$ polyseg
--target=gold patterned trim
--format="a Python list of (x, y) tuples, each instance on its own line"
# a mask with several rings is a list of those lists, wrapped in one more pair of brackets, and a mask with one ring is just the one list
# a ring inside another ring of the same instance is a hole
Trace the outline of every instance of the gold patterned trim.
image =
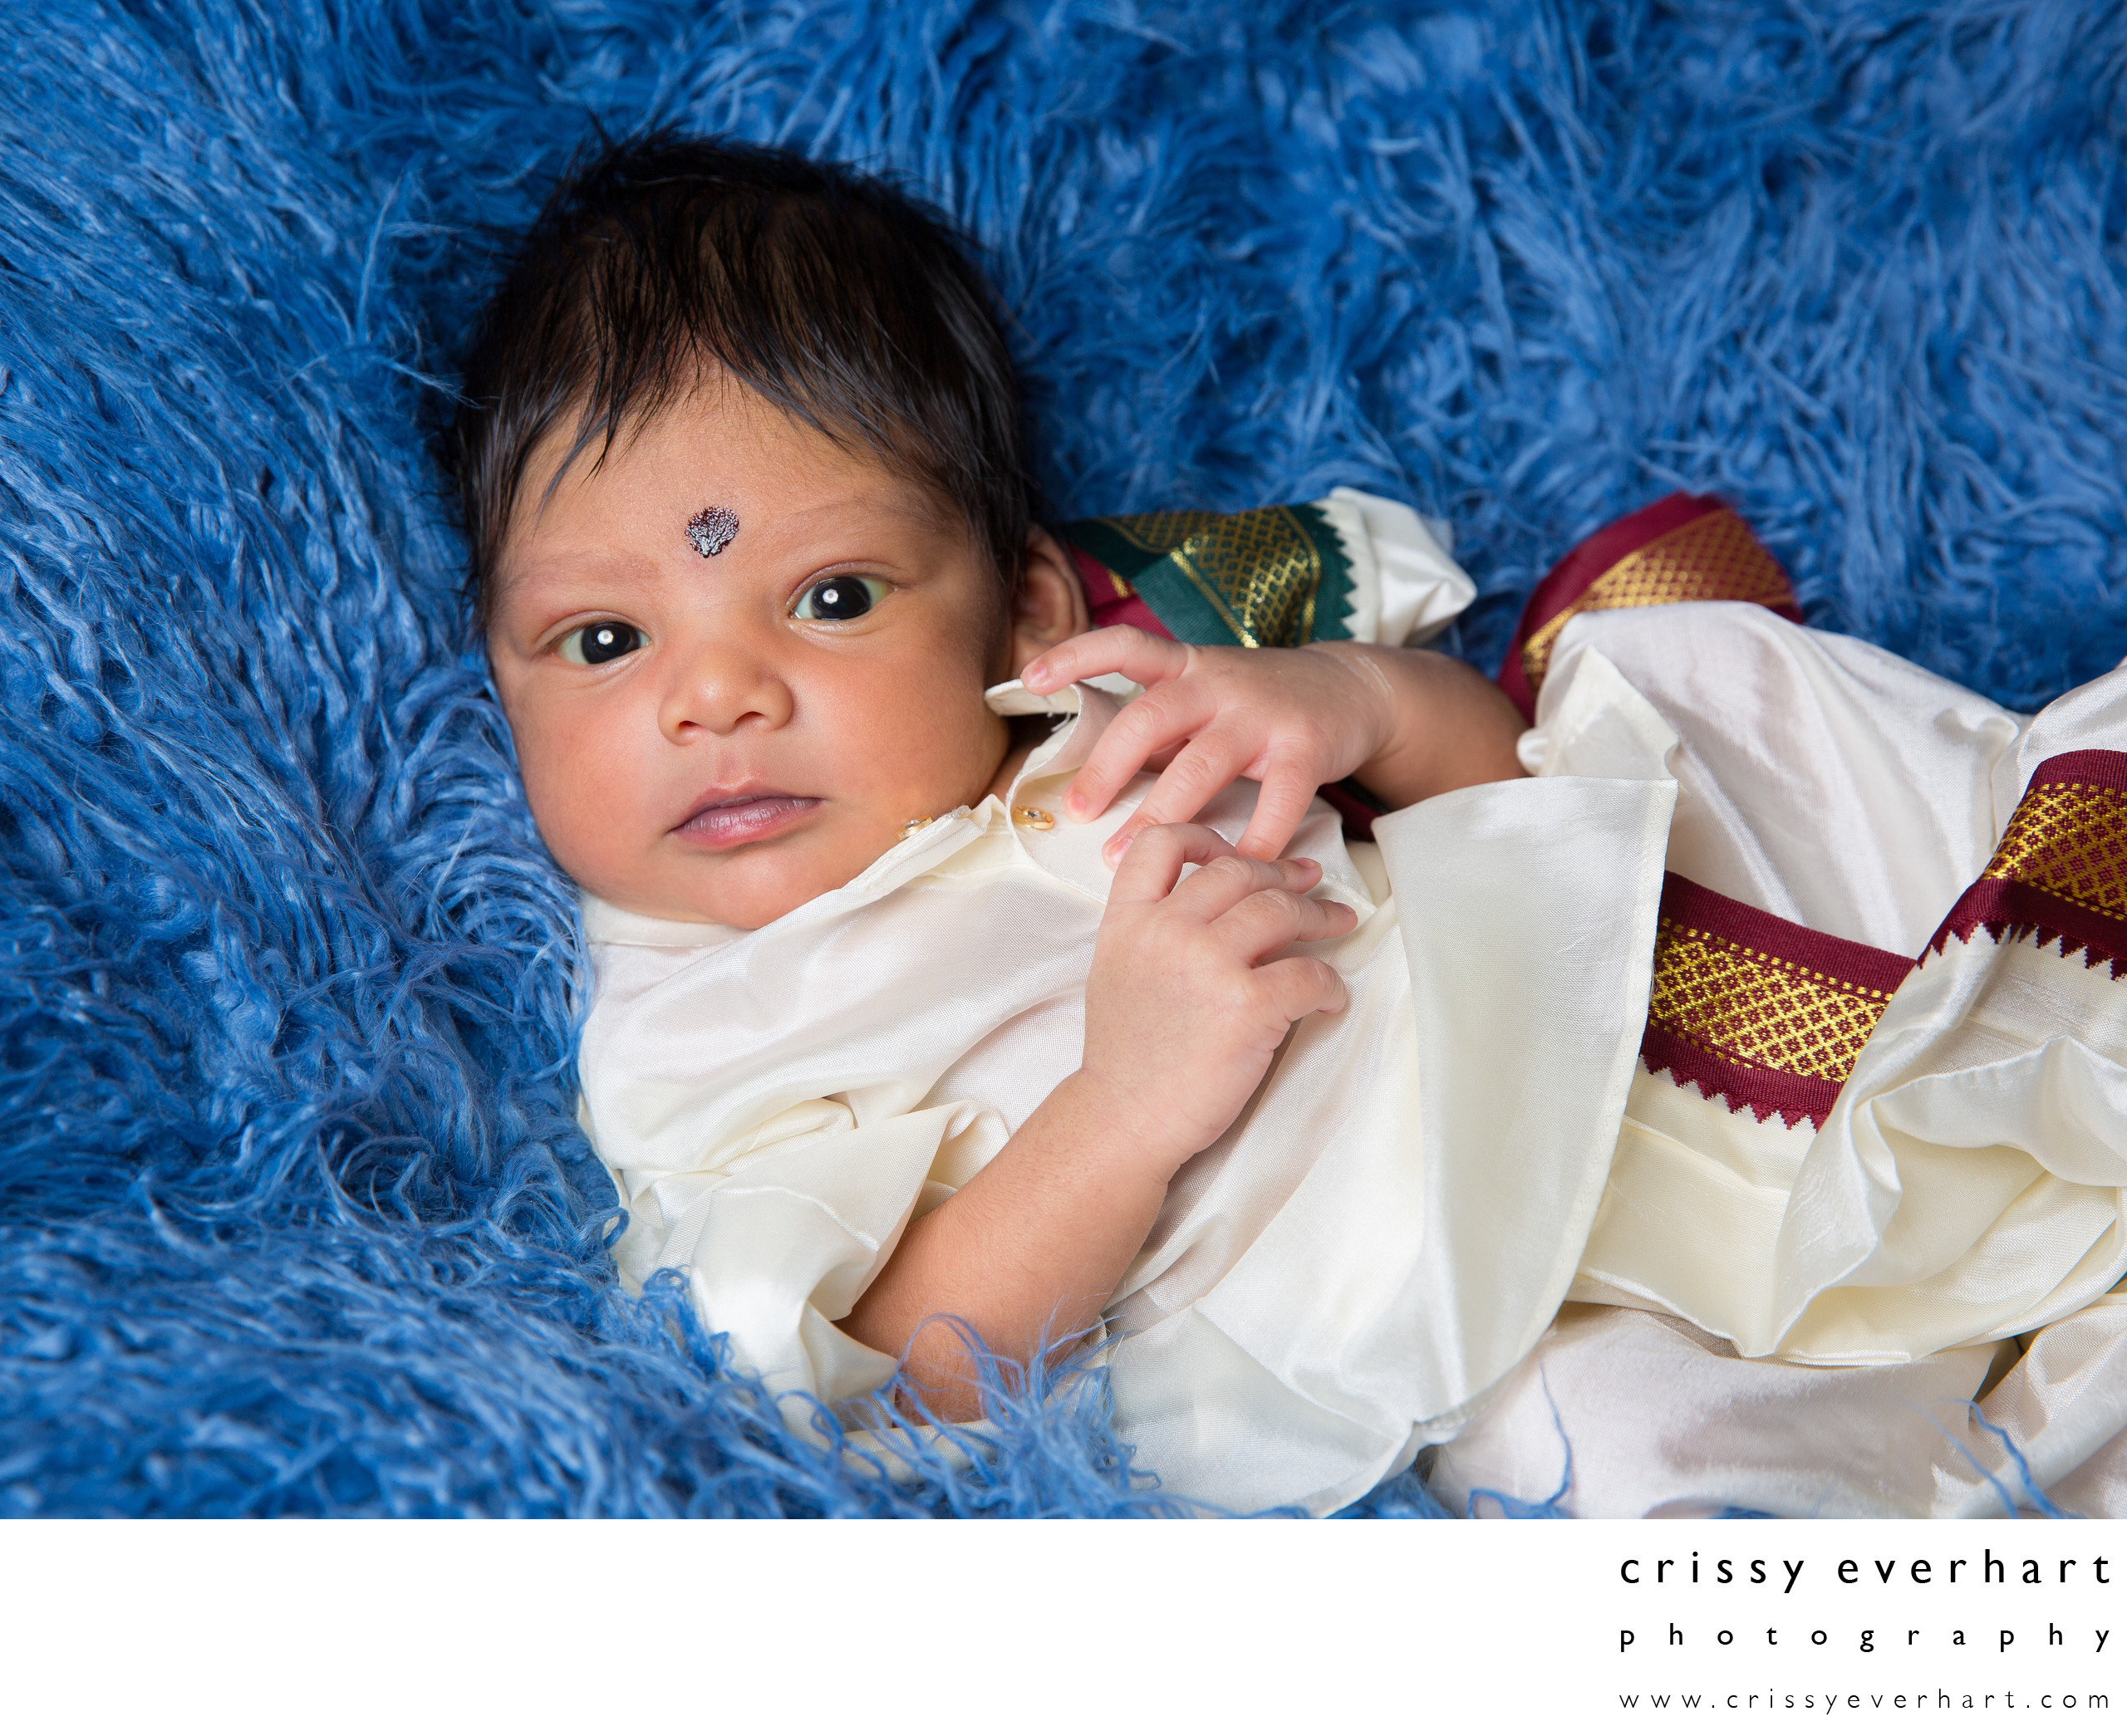
[(1580, 594), (1529, 635), (1521, 650), (1523, 671), (1532, 694), (1543, 683), (1557, 638), (1569, 620), (1581, 612), (1700, 601), (1728, 601), (1757, 603), (1776, 608), (1792, 606), (1793, 594), (1784, 571), (1739, 516), (1726, 508), (1693, 518), (1628, 554), (1589, 583)]
[(2034, 782), (2019, 802), (1999, 846), (1981, 879), (2014, 882), (2038, 888), (2082, 910), (2116, 920), (2127, 921), (2127, 791), (2096, 783), (2071, 782), (2044, 785)]
[(1104, 522), (1136, 547), (1172, 562), (1240, 644), (1249, 647), (1304, 645), (1314, 638), (1317, 597), (1324, 575), (1318, 547), (1289, 508), (1280, 506), (1231, 514), (1181, 511), (1107, 519)]
[(2064, 959), (2080, 950), (2086, 969), (2106, 964), (2115, 982), (2127, 970), (2127, 753), (2109, 749), (2080, 749), (2047, 758), (2036, 767), (1987, 866), (1958, 900), (1929, 943), (1928, 952), (1942, 954), (1953, 936), (1969, 945), (1982, 928), (1997, 944), (2033, 939), (2041, 949), (2057, 944)]
[(1156, 557), (1164, 557), (1191, 537), (1216, 526), (1227, 515), (1206, 511), (1181, 511), (1108, 517), (1102, 522), (1136, 547)]
[(1659, 924), (1649, 1016), (1650, 1026), (1745, 1065), (1836, 1083), (1844, 1081), (1883, 1013), (1890, 995), (1665, 918)]

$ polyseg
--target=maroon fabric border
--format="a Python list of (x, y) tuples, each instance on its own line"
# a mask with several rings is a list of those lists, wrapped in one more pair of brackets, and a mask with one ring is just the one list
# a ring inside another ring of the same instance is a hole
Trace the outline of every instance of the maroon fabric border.
[[(1755, 950), (1833, 978), (1888, 995), (1894, 993), (1913, 968), (1913, 961), (1899, 954), (1833, 936), (1771, 915), (1671, 872), (1665, 874), (1659, 915), (1674, 923), (1703, 930), (1715, 941)], [(1641, 1059), (1651, 1074), (1667, 1069), (1679, 1085), (1695, 1086), (1704, 1097), (1723, 1096), (1732, 1112), (1750, 1111), (1761, 1121), (1775, 1113), (1791, 1128), (1805, 1117), (1821, 1129), (1840, 1090), (1833, 1081), (1751, 1066), (1653, 1025), (1651, 1017), (1641, 1043)]]
[(1589, 534), (1558, 561), (1527, 599), (1496, 680), (1524, 714), (1533, 720), (1535, 701), (1522, 668), (1522, 649), (1528, 638), (1546, 620), (1571, 603), (1601, 575), (1649, 542), (1725, 505), (1718, 498), (1694, 496), (1675, 492)]
[(2088, 749), (2054, 756), (2041, 763), (2034, 772), (2026, 788), (2076, 784), (2098, 787), (2127, 792), (2127, 754), (2111, 750)]
[(1724, 1096), (1732, 1113), (1749, 1111), (1760, 1121), (1776, 1113), (1791, 1128), (1805, 1117), (1820, 1130), (1835, 1101), (1840, 1086), (1831, 1081), (1747, 1067), (1649, 1026), (1643, 1038), (1639, 1057), (1650, 1074), (1667, 1069), (1679, 1084), (1697, 1086), (1702, 1097)]
[[(1535, 699), (1522, 666), (1522, 647), (1540, 627), (1579, 598), (1596, 580), (1641, 547), (1696, 519), (1727, 508), (1727, 503), (1716, 496), (1696, 496), (1679, 492), (1672, 493), (1590, 534), (1560, 560), (1529, 596), (1496, 679), (1526, 718), (1534, 721)], [(1775, 612), (1799, 623), (1804, 619), (1798, 606), (1776, 607)]]
[[(2127, 972), (2127, 924), (2036, 885), (2016, 880), (1983, 876), (1964, 892), (1923, 952), (1941, 954), (1951, 934), (1968, 944), (1974, 932), (1982, 927), (1997, 944), (2033, 939), (2041, 949), (2056, 944), (2064, 959), (2080, 948), (2087, 969), (2107, 963), (2114, 980)], [(2041, 787), (2080, 785), (2127, 792), (2127, 753), (2087, 748), (2051, 757), (2037, 766), (2027, 784), (2026, 796)]]
[(1911, 958), (1812, 929), (1720, 894), (1673, 872), (1665, 873), (1659, 915), (1705, 930), (1719, 939), (1758, 950), (1835, 978), (1885, 994), (1894, 993), (1914, 966)]
[(2057, 943), (2063, 959), (2081, 949), (2086, 969), (2106, 963), (2113, 980), (2127, 973), (2127, 924), (2091, 910), (2043, 889), (2015, 880), (1982, 880), (1965, 891), (1929, 943), (1928, 951), (1941, 954), (1951, 934), (1968, 944), (1974, 932), (1982, 927), (1997, 944), (2033, 939), (2041, 949)]

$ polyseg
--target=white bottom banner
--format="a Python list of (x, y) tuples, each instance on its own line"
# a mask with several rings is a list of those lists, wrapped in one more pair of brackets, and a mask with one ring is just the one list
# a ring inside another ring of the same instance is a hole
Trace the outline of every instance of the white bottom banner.
[(810, 1729), (966, 1724), (1001, 1730), (1434, 1731), (1452, 1722), (1506, 1729), (1660, 1729), (1675, 1721), (1954, 1729), (2012, 1714), (2021, 1727), (2120, 1729), (2127, 1705), (2127, 1528), (2115, 1522), (1426, 1523), (18, 1523), (7, 1528), (0, 1638), (15, 1729), (454, 1731)]

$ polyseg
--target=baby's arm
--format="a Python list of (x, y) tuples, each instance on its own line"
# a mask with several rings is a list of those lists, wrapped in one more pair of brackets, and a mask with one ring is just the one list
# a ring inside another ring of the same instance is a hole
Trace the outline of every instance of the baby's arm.
[[(1172, 825), (1146, 832), (1118, 869), (1088, 978), (1083, 1062), (1032, 1114), (1000, 1153), (949, 1201), (916, 1222), (842, 1327), (860, 1341), (895, 1355), (941, 1415), (963, 1418), (980, 1414), (966, 1345), (941, 1316), (965, 1321), (994, 1352), (1022, 1360), (1089, 1327), (1150, 1231), (1172, 1176), (1182, 1163), (1216, 1140), (1242, 1109), (1296, 1018), (1344, 1006), (1343, 981), (1319, 959), (1280, 957), (1290, 946), (1348, 933), (1356, 919), (1348, 906), (1302, 896), (1320, 877), (1317, 864), (1244, 859), (1205, 827)], [(1176, 886), (1185, 863), (1202, 865)]]
[(1262, 787), (1254, 818), (1239, 845), (1243, 855), (1271, 858), (1290, 840), (1319, 786), (1353, 776), (1392, 808), (1468, 785), (1523, 776), (1515, 750), (1524, 723), (1510, 699), (1475, 669), (1442, 654), (1345, 641), (1322, 641), (1295, 650), (1244, 650), (1183, 645), (1123, 625), (1067, 640), (1029, 664), (1021, 677), (1031, 692), (1045, 694), (1098, 674), (1118, 673), (1147, 688), (1108, 728), (1071, 786), (1065, 812), (1076, 821), (1096, 817), (1147, 760), (1172, 750), (1174, 757), (1143, 803), (1108, 845), (1111, 861), (1142, 827), (1187, 820), (1236, 777), (1255, 778)]

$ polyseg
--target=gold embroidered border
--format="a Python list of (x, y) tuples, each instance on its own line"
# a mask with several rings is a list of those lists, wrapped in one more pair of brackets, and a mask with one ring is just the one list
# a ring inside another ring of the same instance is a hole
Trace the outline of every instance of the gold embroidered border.
[(1149, 554), (1163, 557), (1192, 537), (1217, 525), (1226, 515), (1206, 511), (1182, 511), (1108, 517), (1100, 521), (1129, 542)]
[(1648, 1024), (1699, 1047), (1727, 1055), (1746, 1065), (1839, 1084), (1845, 1081), (1889, 1002), (1889, 992), (1846, 981), (1664, 915), (1658, 924)]
[(1323, 576), (1322, 559), (1315, 544), (1288, 508), (1275, 507), (1232, 514), (1184, 512), (1111, 518), (1104, 522), (1138, 547), (1170, 559), (1243, 645), (1290, 647), (1306, 644), (1314, 637), (1316, 601)]
[(1982, 880), (2011, 881), (2038, 888), (2084, 910), (2118, 921), (2127, 921), (2127, 792), (2099, 784), (2075, 782), (2045, 784), (2034, 782), (2018, 803), (1997, 851), (1982, 875)]
[(1692, 519), (1625, 557), (1593, 581), (1575, 599), (1534, 630), (1522, 645), (1522, 666), (1531, 694), (1541, 686), (1557, 637), (1569, 620), (1580, 612), (1699, 601), (1735, 601), (1780, 607), (1792, 604), (1792, 593), (1782, 570), (1736, 512), (1723, 508)]

